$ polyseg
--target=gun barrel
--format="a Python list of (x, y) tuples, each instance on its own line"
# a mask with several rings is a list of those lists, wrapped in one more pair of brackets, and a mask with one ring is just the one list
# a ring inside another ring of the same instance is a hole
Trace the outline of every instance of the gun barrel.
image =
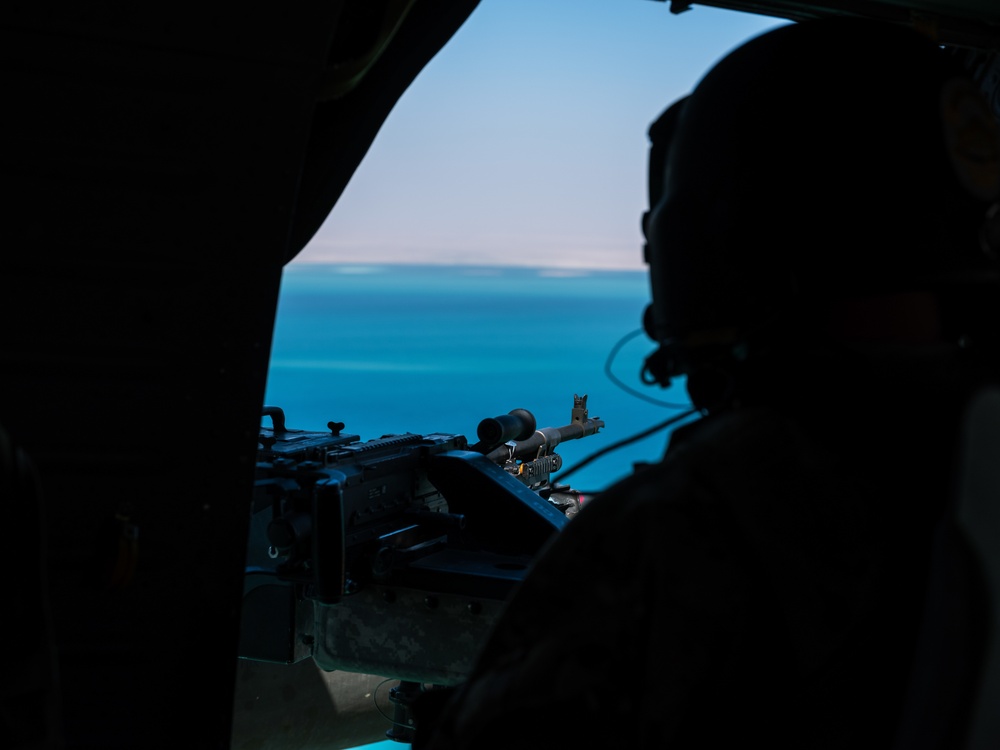
[(524, 440), (515, 441), (513, 446), (503, 445), (487, 454), (488, 458), (495, 462), (504, 462), (512, 458), (536, 457), (541, 449), (544, 454), (553, 449), (562, 442), (569, 440), (582, 438), (597, 433), (605, 424), (601, 418), (589, 418), (580, 422), (576, 422), (560, 427), (547, 427), (536, 430), (534, 434)]

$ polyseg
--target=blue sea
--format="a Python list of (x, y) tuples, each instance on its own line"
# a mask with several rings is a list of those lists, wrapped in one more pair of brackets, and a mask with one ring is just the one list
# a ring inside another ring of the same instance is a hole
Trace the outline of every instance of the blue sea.
[[(644, 336), (635, 334), (650, 296), (646, 273), (638, 271), (574, 271), (519, 268), (292, 264), (284, 270), (265, 403), (283, 408), (289, 429), (325, 430), (328, 421), (344, 422), (346, 431), (366, 440), (396, 433), (460, 433), (475, 443), (479, 421), (523, 407), (534, 413), (539, 427), (569, 424), (574, 394), (587, 395), (590, 416), (604, 419), (605, 427), (596, 435), (562, 443), (556, 450), (564, 459), (564, 471), (591, 454), (677, 414), (689, 404), (681, 382), (665, 389), (643, 385), (638, 377), (643, 360), (654, 347)], [(631, 472), (635, 462), (657, 461), (664, 451), (668, 433), (659, 432), (575, 471), (566, 481), (577, 490), (596, 493)], [(605, 371), (608, 355), (619, 344), (610, 372), (637, 396), (615, 384)], [(674, 406), (655, 405), (642, 397), (664, 401)]]

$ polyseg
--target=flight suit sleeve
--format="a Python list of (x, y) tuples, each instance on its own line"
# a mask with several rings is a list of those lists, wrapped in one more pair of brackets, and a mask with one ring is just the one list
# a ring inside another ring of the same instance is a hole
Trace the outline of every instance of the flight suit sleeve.
[(741, 548), (724, 508), (674, 462), (668, 461), (631, 478), (588, 505), (548, 547), (516, 593), (488, 641), (469, 680), (455, 692), (428, 739), (415, 741), (414, 748), (440, 750), (527, 747), (647, 745), (671, 738), (681, 747), (685, 736), (697, 734), (716, 693), (715, 679), (725, 683), (750, 597), (745, 560), (740, 560)]

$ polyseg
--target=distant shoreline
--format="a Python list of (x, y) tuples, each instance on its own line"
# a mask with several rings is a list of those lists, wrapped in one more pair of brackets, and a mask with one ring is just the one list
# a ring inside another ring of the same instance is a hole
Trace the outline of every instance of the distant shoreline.
[(474, 263), (461, 263), (434, 261), (422, 262), (407, 261), (315, 260), (310, 259), (302, 260), (294, 259), (285, 265), (285, 270), (295, 272), (306, 270), (313, 271), (324, 268), (340, 273), (351, 274), (373, 273), (385, 270), (411, 269), (415, 272), (449, 271), (469, 275), (497, 275), (530, 272), (539, 276), (556, 277), (590, 276), (608, 274), (637, 275), (645, 275), (649, 272), (644, 268), (549, 265), (529, 265)]

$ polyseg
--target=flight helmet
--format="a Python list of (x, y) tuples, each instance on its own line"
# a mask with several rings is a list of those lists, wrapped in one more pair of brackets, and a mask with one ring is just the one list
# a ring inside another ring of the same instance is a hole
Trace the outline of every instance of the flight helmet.
[(958, 58), (918, 32), (902, 27), (859, 21), (815, 21), (781, 27), (749, 41), (719, 62), (686, 97), (669, 107), (650, 129), (650, 210), (643, 218), (652, 297), (643, 325), (660, 348), (647, 360), (643, 378), (666, 385), (673, 376), (686, 375), (694, 403), (727, 400), (718, 383), (739, 380), (738, 371), (773, 352), (787, 352), (824, 338), (831, 304), (838, 300), (942, 288), (971, 280), (996, 284), (995, 209), (1000, 181), (1000, 143), (995, 118)]

